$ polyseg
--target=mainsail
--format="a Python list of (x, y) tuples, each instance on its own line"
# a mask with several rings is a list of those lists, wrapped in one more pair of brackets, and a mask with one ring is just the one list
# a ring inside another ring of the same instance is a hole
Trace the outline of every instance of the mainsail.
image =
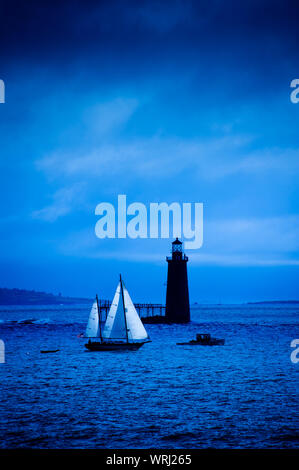
[(99, 329), (99, 316), (98, 312), (97, 299), (93, 304), (91, 309), (87, 326), (85, 336), (90, 338), (94, 337), (98, 337)]
[(142, 323), (131, 299), (127, 290), (121, 280), (117, 287), (116, 292), (109, 311), (102, 335), (103, 339), (104, 340), (131, 342), (145, 341), (148, 337), (147, 333)]
[(116, 290), (107, 318), (105, 324), (102, 335), (104, 340), (109, 340), (107, 339), (115, 340), (126, 340), (126, 325), (124, 315), (124, 309), (121, 292), (121, 284), (119, 283)]
[(147, 333), (139, 316), (131, 299), (127, 289), (123, 283), (124, 300), (126, 311), (126, 319), (128, 331), (128, 339), (134, 341), (142, 340), (146, 340), (148, 337)]

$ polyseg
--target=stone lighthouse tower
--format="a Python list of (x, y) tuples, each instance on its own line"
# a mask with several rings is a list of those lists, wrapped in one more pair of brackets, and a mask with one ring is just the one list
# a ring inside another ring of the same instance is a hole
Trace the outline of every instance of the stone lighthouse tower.
[(174, 323), (186, 323), (190, 321), (190, 316), (189, 295), (188, 286), (187, 267), (188, 257), (183, 253), (182, 246), (182, 242), (177, 239), (172, 244), (172, 256), (166, 258), (168, 265), (167, 287), (166, 302), (166, 311), (165, 318), (167, 322)]

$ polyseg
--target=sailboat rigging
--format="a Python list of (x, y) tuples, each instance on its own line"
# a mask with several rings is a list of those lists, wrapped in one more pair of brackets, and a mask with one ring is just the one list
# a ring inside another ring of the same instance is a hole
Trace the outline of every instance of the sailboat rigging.
[(91, 310), (86, 330), (86, 336), (90, 339), (85, 345), (88, 350), (128, 350), (138, 349), (144, 344), (151, 341), (138, 314), (120, 275), (120, 280), (118, 285), (103, 328), (102, 329), (101, 312), (97, 296)]

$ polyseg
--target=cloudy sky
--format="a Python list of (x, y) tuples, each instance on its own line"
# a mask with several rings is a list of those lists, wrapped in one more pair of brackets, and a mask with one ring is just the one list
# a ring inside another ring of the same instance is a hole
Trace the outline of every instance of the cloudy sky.
[(0, 104), (1, 254), (0, 285), (75, 295), (111, 297), (121, 271), (134, 300), (165, 302), (166, 258), (172, 240), (99, 240), (94, 234), (96, 205), (101, 202), (117, 203), (117, 194), (126, 194), (128, 202), (204, 202), (204, 242), (201, 250), (188, 252), (191, 301), (224, 302), (298, 298), (299, 236), (298, 182), (299, 164), (299, 106), (290, 102), (290, 82), (299, 76), (299, 9), (297, 1), (155, 1), (108, 1), (19, 2), (3, 1), (0, 5), (0, 77), (6, 85), (6, 103)]

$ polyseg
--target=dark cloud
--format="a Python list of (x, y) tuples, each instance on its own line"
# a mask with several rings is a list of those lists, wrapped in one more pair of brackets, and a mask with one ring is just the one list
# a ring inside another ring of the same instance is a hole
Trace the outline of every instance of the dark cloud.
[(204, 56), (213, 52), (216, 58), (235, 56), (240, 60), (245, 57), (250, 63), (265, 50), (264, 57), (269, 53), (274, 61), (279, 57), (290, 57), (297, 52), (298, 36), (299, 8), (296, 0), (280, 1), (253, 1), (241, 2), (229, 0), (224, 2), (216, 0), (208, 2), (184, 1), (107, 1), (46, 1), (6, 1), (2, 2), (0, 13), (2, 18), (0, 35), (3, 61), (30, 60), (30, 61), (66, 63), (80, 59), (90, 59), (91, 63), (105, 57), (136, 59), (141, 62), (153, 59), (158, 59), (170, 62), (178, 58)]
[[(274, 244), (268, 260), (262, 251), (254, 254), (257, 263), (298, 264), (298, 255), (292, 243), (299, 223), (291, 215), (297, 213), (298, 192), (297, 188), (298, 106), (289, 102), (289, 83), (299, 72), (298, 40), (299, 10), (298, 1), (229, 0), (189, 1), (185, 0), (29, 1), (6, 0), (0, 3), (0, 46), (1, 50), (0, 75), (6, 86), (6, 104), (0, 106), (1, 164), (0, 179), (4, 197), (1, 209), (5, 238), (2, 248), (3, 258), (10, 259), (9, 270), (3, 270), (3, 282), (37, 288), (34, 272), (45, 271), (42, 289), (52, 290), (53, 278), (48, 270), (48, 257), (55, 266), (55, 280), (62, 290), (72, 279), (72, 289), (77, 289), (67, 267), (69, 256), (84, 256), (89, 237), (93, 241), (94, 206), (116, 193), (130, 193), (130, 200), (204, 201), (207, 217), (216, 219), (205, 242), (207, 262), (253, 263), (251, 253), (264, 232)], [(76, 258), (81, 270), (76, 285), (82, 290), (82, 278), (107, 279), (103, 292), (110, 287), (106, 269), (116, 270), (116, 261), (106, 265), (96, 260), (92, 277), (89, 263)], [(222, 219), (226, 218), (235, 222), (231, 224), (235, 230), (224, 254)], [(285, 285), (294, 286), (291, 291), (282, 290), (282, 299), (295, 292), (294, 274), (276, 271), (278, 282), (285, 278)], [(261, 286), (255, 275), (244, 279), (253, 297)], [(241, 257), (233, 250), (245, 232), (247, 247)], [(216, 287), (213, 282), (212, 293), (221, 289), (222, 278)], [(238, 281), (238, 274), (229, 277), (232, 286)], [(135, 280), (140, 269), (132, 265)], [(283, 239), (279, 228), (286, 225)], [(81, 242), (73, 246), (73, 235)], [(202, 281), (200, 272), (194, 280)], [(18, 227), (22, 227), (21, 243)]]

